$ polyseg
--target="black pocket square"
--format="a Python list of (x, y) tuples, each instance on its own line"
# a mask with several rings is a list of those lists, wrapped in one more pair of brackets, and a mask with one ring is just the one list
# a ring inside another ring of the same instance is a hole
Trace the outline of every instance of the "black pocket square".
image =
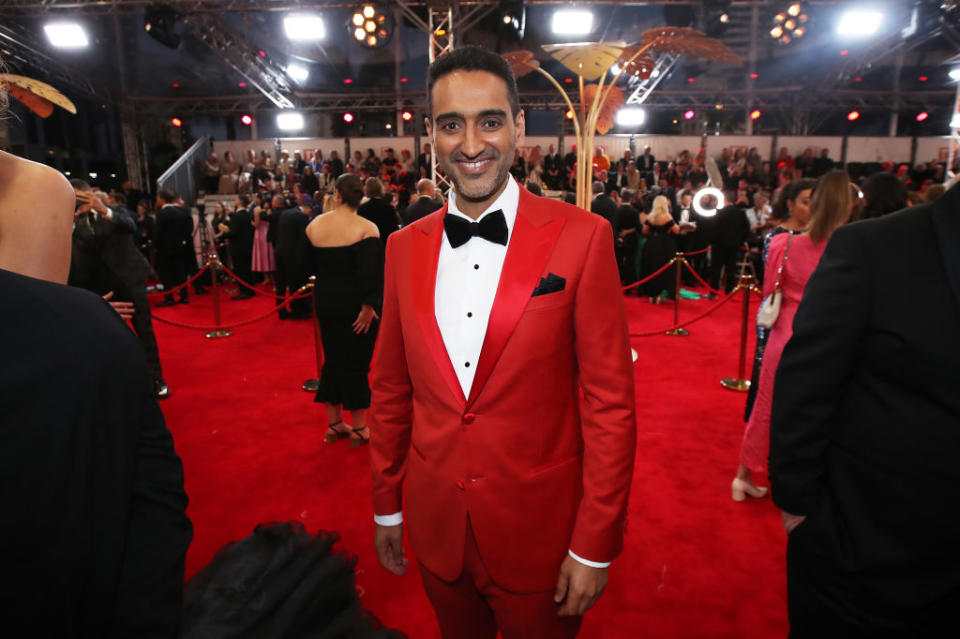
[(565, 278), (560, 277), (550, 272), (547, 277), (541, 279), (539, 284), (533, 292), (532, 297), (553, 293), (560, 292), (565, 289)]

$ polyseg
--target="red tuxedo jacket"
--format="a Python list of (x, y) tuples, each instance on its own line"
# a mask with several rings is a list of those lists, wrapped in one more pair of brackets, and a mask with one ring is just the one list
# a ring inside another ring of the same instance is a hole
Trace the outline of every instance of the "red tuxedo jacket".
[[(391, 235), (386, 248), (385, 296), (372, 382), (371, 455), (375, 514), (386, 515), (403, 510), (413, 548), (422, 565), (445, 581), (460, 576), (468, 515), (485, 565), (497, 585), (519, 593), (552, 589), (568, 549), (590, 561), (611, 561), (620, 553), (636, 443), (633, 375), (626, 321), (610, 225), (602, 218), (575, 207), (534, 196), (521, 187), (517, 214), (470, 395), (464, 397), (435, 318), (435, 282), (446, 207)], [(532, 296), (541, 279), (553, 274), (566, 280), (562, 291)], [(406, 479), (406, 504), (402, 508), (401, 489)]]

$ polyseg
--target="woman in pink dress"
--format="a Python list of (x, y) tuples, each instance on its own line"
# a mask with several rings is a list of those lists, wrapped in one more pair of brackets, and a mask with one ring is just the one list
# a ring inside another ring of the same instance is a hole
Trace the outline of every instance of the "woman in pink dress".
[(769, 451), (770, 423), (775, 374), (784, 347), (791, 337), (793, 319), (808, 281), (818, 263), (830, 236), (835, 229), (848, 221), (854, 203), (849, 176), (843, 171), (832, 171), (820, 179), (813, 195), (810, 220), (807, 232), (797, 235), (786, 233), (772, 237), (765, 268), (763, 297), (766, 298), (774, 292), (781, 264), (783, 268), (780, 278), (782, 295), (781, 307), (775, 323), (771, 330), (762, 361), (756, 399), (745, 431), (740, 453), (740, 464), (731, 487), (733, 501), (744, 501), (747, 496), (758, 498), (767, 495), (768, 488), (757, 486), (750, 476), (754, 472), (766, 475)]
[(252, 255), (252, 272), (264, 273), (264, 281), (269, 282), (273, 281), (271, 275), (276, 269), (273, 248), (267, 238), (270, 222), (267, 221), (270, 211), (264, 208), (270, 206), (269, 201), (264, 201), (263, 205), (254, 208), (254, 221), (255, 231)]

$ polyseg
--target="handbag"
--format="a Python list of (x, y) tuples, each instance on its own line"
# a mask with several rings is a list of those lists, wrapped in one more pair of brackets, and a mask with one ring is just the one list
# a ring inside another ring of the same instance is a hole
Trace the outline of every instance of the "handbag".
[(787, 261), (793, 236), (792, 232), (788, 238), (786, 248), (783, 257), (779, 266), (773, 292), (764, 300), (759, 311), (757, 321), (757, 325), (770, 330), (776, 322), (780, 312), (782, 304), (782, 280), (784, 267)]

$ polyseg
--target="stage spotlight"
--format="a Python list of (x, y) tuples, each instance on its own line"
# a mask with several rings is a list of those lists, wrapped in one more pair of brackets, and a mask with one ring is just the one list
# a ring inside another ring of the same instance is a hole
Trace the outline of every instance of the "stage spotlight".
[(502, 22), (505, 28), (514, 36), (519, 40), (523, 39), (525, 31), (526, 12), (523, 0), (500, 0), (499, 9), (502, 13)]
[(413, 115), (410, 111), (403, 111), (401, 115), (402, 120), (405, 121), (409, 121), (412, 119)]
[(307, 68), (297, 64), (291, 63), (286, 67), (286, 73), (295, 81), (301, 84), (306, 81), (309, 76), (309, 72)]
[(566, 119), (571, 120), (574, 118), (574, 114), (572, 110), (567, 110), (565, 114)]
[(695, 116), (695, 111), (693, 110), (687, 110), (683, 115), (684, 119), (689, 120), (693, 119)]
[(175, 31), (175, 26), (179, 16), (174, 8), (168, 5), (155, 4), (147, 7), (144, 18), (144, 29), (152, 38), (171, 49), (175, 49), (179, 46), (181, 38)]
[(801, 11), (801, 4), (799, 2), (791, 4), (786, 11), (789, 15), (795, 17), (799, 15)]
[(303, 129), (304, 125), (304, 119), (301, 113), (294, 112), (282, 112), (277, 115), (276, 122), (278, 129), (285, 131), (299, 131)]
[(916, 115), (916, 121), (918, 122), (922, 122), (926, 120), (929, 116), (928, 112), (923, 111), (925, 112), (921, 112)]
[(752, 120), (756, 120), (760, 118), (762, 114), (763, 113), (759, 110), (754, 110), (750, 112), (749, 116)]
[(628, 127), (637, 127), (643, 125), (645, 121), (645, 112), (642, 108), (634, 107), (624, 107), (619, 110), (616, 115), (616, 122), (619, 126)]
[(853, 121), (857, 120), (860, 116), (860, 113), (855, 110), (848, 113), (847, 116), (848, 121)]
[(344, 113), (343, 117), (343, 121), (349, 124), (350, 123), (354, 122), (354, 117), (352, 113), (346, 112), (348, 113)]
[(393, 28), (393, 20), (392, 15), (386, 12), (383, 8), (371, 3), (366, 3), (357, 8), (352, 15), (348, 27), (355, 41), (370, 48), (377, 48), (384, 45), (389, 39)]
[(73, 49), (80, 48), (86, 48), (89, 44), (89, 40), (85, 31), (81, 25), (77, 23), (67, 22), (59, 22), (44, 25), (45, 33), (51, 45), (57, 48)]
[(174, 127), (178, 127), (178, 128), (182, 126), (182, 120), (176, 117), (175, 117), (171, 119), (171, 123)]
[(559, 9), (553, 14), (552, 25), (552, 32), (559, 35), (585, 35), (593, 32), (594, 20), (594, 16), (592, 12), (586, 10), (574, 9)]
[(285, 17), (283, 21), (285, 33), (288, 38), (293, 41), (315, 41), (322, 40), (325, 36), (325, 27), (323, 21), (319, 15), (313, 14), (294, 14)]
[(956, 68), (948, 72), (948, 76), (953, 80), (956, 81), (960, 81), (960, 68)]
[(250, 126), (253, 122), (253, 118), (249, 115), (245, 114), (241, 116), (241, 120), (242, 124), (246, 126)]
[(858, 11), (849, 11), (843, 14), (836, 30), (838, 35), (853, 36), (867, 36), (875, 34), (878, 30), (882, 22), (883, 14), (876, 11)]

